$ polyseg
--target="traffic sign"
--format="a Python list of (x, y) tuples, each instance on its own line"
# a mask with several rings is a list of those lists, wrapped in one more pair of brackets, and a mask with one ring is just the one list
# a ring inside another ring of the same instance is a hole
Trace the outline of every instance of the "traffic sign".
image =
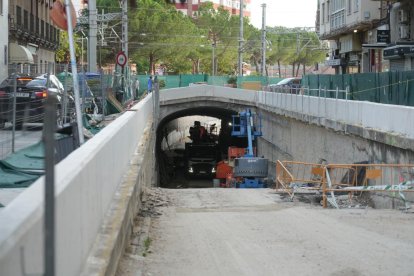
[(119, 52), (116, 57), (116, 61), (118, 65), (121, 65), (119, 66), (124, 67), (127, 61), (127, 58), (124, 52)]

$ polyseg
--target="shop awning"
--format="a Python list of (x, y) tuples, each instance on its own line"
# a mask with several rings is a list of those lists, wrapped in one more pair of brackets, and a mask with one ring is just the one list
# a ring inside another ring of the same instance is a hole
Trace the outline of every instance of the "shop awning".
[(414, 45), (394, 45), (396, 46), (389, 47), (384, 49), (384, 58), (387, 59), (395, 59), (402, 58), (405, 56), (413, 56), (414, 54)]
[(385, 48), (389, 45), (388, 44), (382, 43), (374, 43), (370, 44), (362, 44), (363, 49), (364, 48), (371, 49), (380, 49)]
[(33, 64), (34, 62), (32, 53), (26, 47), (19, 45), (15, 43), (10, 43), (9, 48), (9, 63), (20, 63), (27, 64), (25, 63)]

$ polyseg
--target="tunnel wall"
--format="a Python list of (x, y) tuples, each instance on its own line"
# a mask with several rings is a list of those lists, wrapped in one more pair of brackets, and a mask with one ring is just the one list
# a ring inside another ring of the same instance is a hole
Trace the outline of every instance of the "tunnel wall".
[(161, 110), (161, 118), (182, 108), (181, 104), (193, 101), (195, 106), (200, 101), (207, 101), (213, 106), (222, 103), (229, 104), (236, 103), (243, 104), (247, 107), (257, 107), (275, 112), (281, 115), (295, 118), (313, 124), (324, 125), (334, 129), (348, 131), (356, 131), (357, 126), (362, 133), (355, 133), (369, 139), (374, 137), (363, 136), (368, 134), (361, 131), (375, 131), (376, 139), (380, 139), (378, 132), (382, 132), (383, 142), (391, 145), (414, 148), (414, 119), (414, 107), (381, 104), (363, 101), (355, 101), (300, 95), (238, 89), (205, 85), (191, 87), (163, 90), (160, 96)]
[[(223, 87), (200, 86), (193, 89), (184, 89), (180, 91), (169, 91), (161, 96), (161, 114), (166, 114), (174, 112), (182, 107), (180, 100), (185, 100), (187, 108), (192, 104), (196, 106), (202, 101), (208, 101), (210, 105), (227, 106), (236, 103), (240, 106), (255, 108), (263, 117), (263, 136), (258, 141), (258, 154), (270, 159), (270, 177), (275, 179), (275, 160), (294, 160), (306, 162), (317, 162), (321, 159), (325, 159), (330, 163), (353, 163), (361, 161), (368, 161), (372, 163), (399, 164), (414, 164), (414, 107), (381, 104), (359, 101), (355, 101), (300, 95), (277, 93), (271, 92), (242, 90)], [(385, 194), (378, 193), (373, 195), (377, 207), (389, 208), (398, 206), (401, 202), (398, 198), (391, 198)], [(407, 192), (409, 201), (414, 201), (413, 194)]]
[[(151, 140), (145, 134), (145, 130), (152, 129), (147, 126), (152, 120), (152, 101), (150, 95), (114, 121), (61, 162), (55, 167), (56, 221), (56, 275), (80, 275), (85, 268), (85, 264), (99, 235), (111, 236), (116, 239), (113, 232), (97, 234), (108, 229), (102, 228), (102, 224), (115, 226), (111, 231), (117, 232), (121, 231), (111, 219), (115, 214), (122, 215), (122, 219), (127, 216), (121, 214), (121, 210), (113, 208), (113, 202), (117, 200), (129, 204), (128, 192), (132, 196), (134, 190), (138, 190), (134, 185), (126, 187), (124, 181), (130, 177), (135, 178), (129, 172), (131, 164), (139, 165), (141, 169), (149, 170), (151, 158), (140, 164), (137, 158), (137, 151), (147, 148)], [(0, 221), (5, 222), (0, 225), (0, 275), (43, 274), (43, 211), (44, 177), (41, 177), (7, 206), (0, 211)], [(97, 259), (92, 256), (89, 260), (93, 262), (97, 271), (108, 271), (103, 266), (107, 266), (111, 263), (102, 264), (103, 259)], [(112, 258), (114, 254), (108, 241), (107, 247), (101, 253), (106, 256)], [(152, 177), (144, 174), (137, 174), (138, 184)]]

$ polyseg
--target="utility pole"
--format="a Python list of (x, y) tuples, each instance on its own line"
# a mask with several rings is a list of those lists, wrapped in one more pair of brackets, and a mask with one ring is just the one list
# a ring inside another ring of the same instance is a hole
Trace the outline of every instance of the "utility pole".
[(215, 49), (216, 45), (215, 41), (213, 41), (212, 46), (212, 76), (215, 76), (216, 72), (215, 67), (216, 69), (215, 58)]
[(96, 0), (89, 0), (88, 2), (89, 18), (89, 28), (88, 49), (88, 71), (91, 72), (97, 72), (97, 51), (96, 53), (97, 47), (97, 19)]
[(127, 0), (122, 0), (122, 50), (126, 56), (127, 58), (127, 64), (124, 66), (128, 66), (128, 13)]
[(242, 51), (244, 38), (243, 40), (243, 17), (244, 13), (243, 0), (240, 0), (240, 28), (239, 41), (238, 60), (238, 72), (239, 76), (243, 76), (243, 56)]
[(262, 71), (261, 69), (262, 76), (265, 76), (266, 74), (266, 34), (266, 4), (262, 4), (261, 7), (263, 8), (262, 17)]

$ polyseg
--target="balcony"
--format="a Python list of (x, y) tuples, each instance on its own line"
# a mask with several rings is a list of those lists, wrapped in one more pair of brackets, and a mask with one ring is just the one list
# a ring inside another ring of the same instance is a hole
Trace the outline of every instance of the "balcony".
[[(10, 36), (21, 42), (32, 43), (40, 45), (47, 49), (54, 50), (57, 48), (58, 37), (53, 33), (57, 33), (57, 30), (53, 31), (54, 27), (50, 25), (47, 29), (39, 27), (39, 25), (36, 26), (28, 25), (25, 28), (24, 24), (19, 24), (14, 20), (13, 16), (9, 16), (9, 32)], [(48, 33), (45, 32), (48, 28)], [(37, 31), (30, 31), (35, 30)], [(38, 22), (38, 20), (35, 21)]]

